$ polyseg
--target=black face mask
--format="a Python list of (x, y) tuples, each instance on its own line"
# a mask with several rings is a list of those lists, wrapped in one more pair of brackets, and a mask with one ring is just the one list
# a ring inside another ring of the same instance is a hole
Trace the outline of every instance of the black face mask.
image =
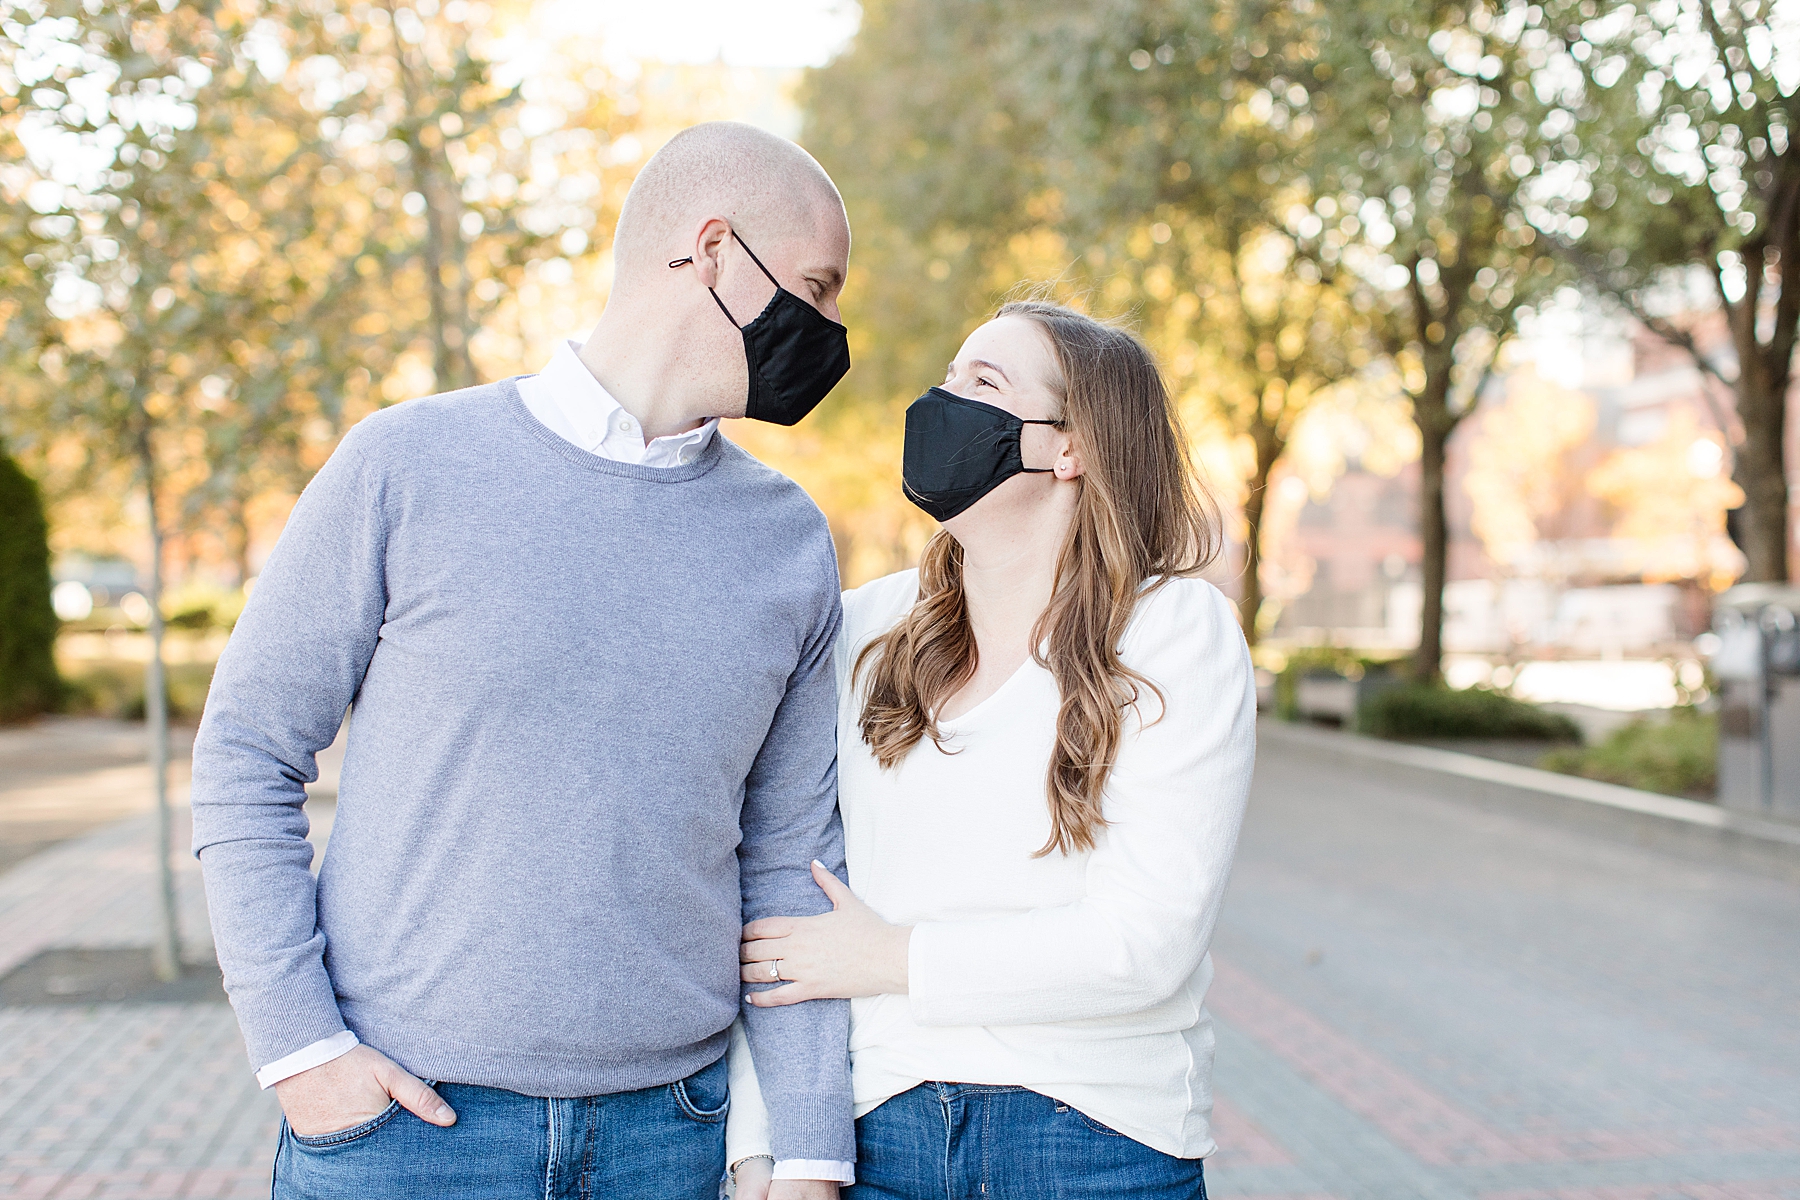
[(1020, 473), (1048, 473), (1053, 469), (1024, 467), (1019, 442), (1026, 424), (1061, 426), (1061, 421), (1022, 419), (1002, 409), (933, 387), (911, 404), (906, 412), (903, 457), (903, 485), (908, 498), (940, 523), (962, 513), (1009, 478)]
[[(734, 230), (733, 236), (777, 289), (765, 308), (749, 325), (741, 327), (749, 376), (746, 417), (785, 426), (795, 425), (816, 407), (850, 368), (846, 327), (830, 320), (800, 297), (786, 290)], [(734, 327), (739, 324), (712, 288), (707, 289)], [(691, 257), (670, 262), (672, 269), (692, 262)]]

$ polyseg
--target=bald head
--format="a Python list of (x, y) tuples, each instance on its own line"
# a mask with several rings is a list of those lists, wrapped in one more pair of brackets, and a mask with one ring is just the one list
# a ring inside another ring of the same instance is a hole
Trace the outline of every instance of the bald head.
[(626, 287), (686, 253), (696, 227), (710, 217), (723, 217), (753, 241), (772, 242), (778, 239), (814, 236), (823, 221), (843, 221), (843, 202), (825, 170), (800, 146), (750, 125), (734, 122), (711, 122), (680, 131), (651, 158), (635, 179), (622, 208), (614, 239), (615, 288)]

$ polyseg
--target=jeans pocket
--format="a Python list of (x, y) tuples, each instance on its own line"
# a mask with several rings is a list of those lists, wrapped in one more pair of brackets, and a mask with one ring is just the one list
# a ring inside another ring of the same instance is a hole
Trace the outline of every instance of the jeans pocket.
[(1108, 1137), (1130, 1140), (1129, 1136), (1111, 1128), (1095, 1120), (1072, 1106), (1059, 1106), (1059, 1110), (1073, 1116), (1084, 1126), (1093, 1133)]
[(394, 1099), (383, 1111), (374, 1117), (346, 1129), (325, 1134), (309, 1136), (299, 1135), (284, 1120), (283, 1124), (292, 1140), (299, 1146), (310, 1149), (325, 1149), (347, 1144), (368, 1136), (390, 1121), (401, 1109), (399, 1101)]
[(682, 1114), (693, 1120), (708, 1124), (714, 1124), (724, 1121), (729, 1111), (730, 1099), (723, 1059), (721, 1061), (668, 1086)]

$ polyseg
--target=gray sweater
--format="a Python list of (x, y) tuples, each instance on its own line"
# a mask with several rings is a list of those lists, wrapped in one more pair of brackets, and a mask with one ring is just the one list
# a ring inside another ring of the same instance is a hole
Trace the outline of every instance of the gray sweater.
[[(301, 497), (220, 662), (194, 751), (193, 823), (222, 969), (254, 1065), (261, 1066), (347, 1027), (418, 1076), (561, 1098), (668, 1084), (718, 1059), (741, 1001), (736, 949), (744, 920), (828, 909), (807, 868), (815, 856), (843, 875), (842, 832), (835, 813), (835, 691), (830, 657), (840, 618), (834, 550), (823, 516), (799, 487), (717, 435), (691, 465), (654, 469), (604, 460), (566, 443), (530, 416), (510, 382), (410, 402), (369, 417), (354, 428)], [(817, 1001), (771, 1010), (742, 1007), (781, 1158), (854, 1160), (844, 1002)], [(331, 743), (348, 705), (352, 716), (333, 834), (315, 885), (303, 805), (318, 751)]]

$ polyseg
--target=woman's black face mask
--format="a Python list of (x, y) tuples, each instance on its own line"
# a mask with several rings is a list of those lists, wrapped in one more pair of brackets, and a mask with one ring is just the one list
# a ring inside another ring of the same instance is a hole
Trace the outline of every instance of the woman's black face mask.
[(908, 498), (940, 523), (957, 516), (1008, 479), (1019, 473), (1048, 473), (1052, 468), (1027, 468), (1022, 462), (1020, 440), (1025, 424), (1062, 425), (1058, 420), (1026, 420), (994, 406), (962, 397), (935, 386), (912, 403), (906, 413), (903, 458), (903, 486)]
[[(763, 311), (748, 325), (741, 327), (749, 378), (746, 417), (792, 427), (812, 411), (848, 371), (850, 364), (846, 327), (830, 320), (800, 297), (786, 290), (735, 231), (731, 234), (777, 289)], [(721, 310), (736, 327), (737, 321), (713, 289), (708, 289)], [(692, 257), (671, 261), (671, 269), (693, 262)]]

